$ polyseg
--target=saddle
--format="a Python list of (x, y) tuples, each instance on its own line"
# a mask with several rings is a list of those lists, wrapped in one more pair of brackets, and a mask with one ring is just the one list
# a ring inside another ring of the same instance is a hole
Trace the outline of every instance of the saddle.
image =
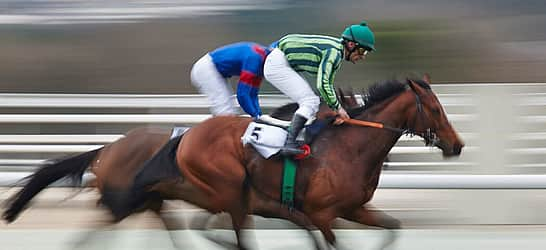
[[(271, 117), (250, 123), (241, 139), (244, 146), (249, 143), (266, 159), (276, 154), (282, 149), (285, 144), (288, 126), (282, 126), (286, 121), (279, 120)], [(295, 183), (297, 172), (298, 161), (293, 160), (298, 160), (303, 159), (297, 155), (293, 158), (283, 157), (283, 172), (281, 190), (281, 203), (285, 206), (287, 206), (289, 210), (293, 210), (295, 206), (294, 199), (295, 187)], [(315, 120), (310, 124), (304, 127), (297, 140), (302, 144), (306, 145), (311, 143), (327, 124), (331, 123), (333, 119), (326, 119), (324, 120)], [(307, 153), (311, 152), (309, 147)]]
[[(288, 126), (290, 122), (278, 119), (268, 116), (264, 116), (264, 118), (250, 123), (247, 128), (241, 139), (243, 146), (250, 144), (266, 159), (276, 154), (284, 147), (287, 135)], [(303, 145), (312, 143), (314, 139), (322, 130), (327, 124), (331, 123), (331, 119), (325, 120), (313, 120), (301, 131), (297, 139), (298, 142)]]

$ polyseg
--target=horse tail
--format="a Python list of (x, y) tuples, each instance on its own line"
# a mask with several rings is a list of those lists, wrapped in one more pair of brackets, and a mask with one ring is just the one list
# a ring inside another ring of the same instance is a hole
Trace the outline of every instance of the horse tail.
[(41, 167), (33, 174), (24, 178), (26, 182), (25, 186), (18, 192), (11, 197), (6, 202), (7, 208), (2, 215), (3, 219), (10, 223), (14, 221), (33, 197), (35, 196), (49, 185), (63, 178), (71, 178), (71, 186), (78, 186), (81, 184), (84, 172), (89, 166), (93, 160), (102, 149), (103, 147), (67, 158), (58, 160), (45, 164)]

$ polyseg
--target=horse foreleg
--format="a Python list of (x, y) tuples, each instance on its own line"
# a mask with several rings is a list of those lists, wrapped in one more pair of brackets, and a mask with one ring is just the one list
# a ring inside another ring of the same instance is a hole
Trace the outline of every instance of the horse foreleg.
[(313, 241), (314, 245), (317, 250), (321, 250), (319, 241), (316, 236), (312, 232), (313, 226), (310, 219), (306, 215), (300, 211), (295, 209), (290, 211), (286, 206), (282, 206), (278, 201), (264, 197), (255, 193), (252, 193), (252, 211), (249, 213), (261, 216), (271, 218), (275, 218), (284, 219), (292, 222), (306, 231), (310, 236)]
[(343, 218), (356, 222), (370, 226), (381, 227), (388, 230), (388, 234), (381, 244), (379, 249), (383, 249), (393, 243), (396, 238), (396, 234), (395, 229), (400, 229), (400, 222), (396, 219), (386, 214), (381, 211), (376, 211), (372, 212), (366, 207), (363, 206), (356, 209), (350, 213), (343, 217)]
[(332, 230), (332, 223), (336, 216), (334, 212), (330, 208), (325, 210), (318, 211), (308, 215), (314, 225), (319, 229), (327, 242), (327, 248), (330, 249), (330, 246), (336, 246), (336, 238)]

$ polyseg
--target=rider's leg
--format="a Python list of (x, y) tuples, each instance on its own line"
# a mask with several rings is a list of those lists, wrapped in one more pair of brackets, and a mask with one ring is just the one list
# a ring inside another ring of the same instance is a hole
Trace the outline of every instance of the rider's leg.
[(211, 113), (214, 115), (232, 115), (239, 114), (232, 98), (233, 91), (230, 88), (226, 79), (217, 70), (209, 54), (206, 54), (193, 65), (191, 72), (191, 82), (198, 90), (202, 94), (206, 95), (211, 105)]
[(304, 125), (307, 120), (306, 118), (298, 114), (294, 114), (289, 128), (285, 145), (285, 148), (292, 149), (298, 149), (299, 147), (298, 143), (296, 141), (297, 136), (304, 126)]
[(314, 118), (320, 104), (320, 99), (315, 94), (305, 79), (291, 68), (283, 52), (279, 49), (275, 49), (267, 56), (264, 66), (264, 77), (274, 86), (294, 101), (298, 103), (299, 107), (294, 116), (291, 123), (287, 140), (287, 148), (292, 147), (297, 147), (295, 140), (307, 120)]

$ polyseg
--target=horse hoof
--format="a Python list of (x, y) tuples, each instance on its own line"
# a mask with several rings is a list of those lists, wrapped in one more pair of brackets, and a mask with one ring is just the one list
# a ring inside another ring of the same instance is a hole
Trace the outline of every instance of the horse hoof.
[(398, 236), (398, 232), (394, 230), (386, 230), (387, 232), (387, 234), (383, 240), (382, 243), (378, 249), (381, 250), (383, 250), (388, 249), (397, 238)]

